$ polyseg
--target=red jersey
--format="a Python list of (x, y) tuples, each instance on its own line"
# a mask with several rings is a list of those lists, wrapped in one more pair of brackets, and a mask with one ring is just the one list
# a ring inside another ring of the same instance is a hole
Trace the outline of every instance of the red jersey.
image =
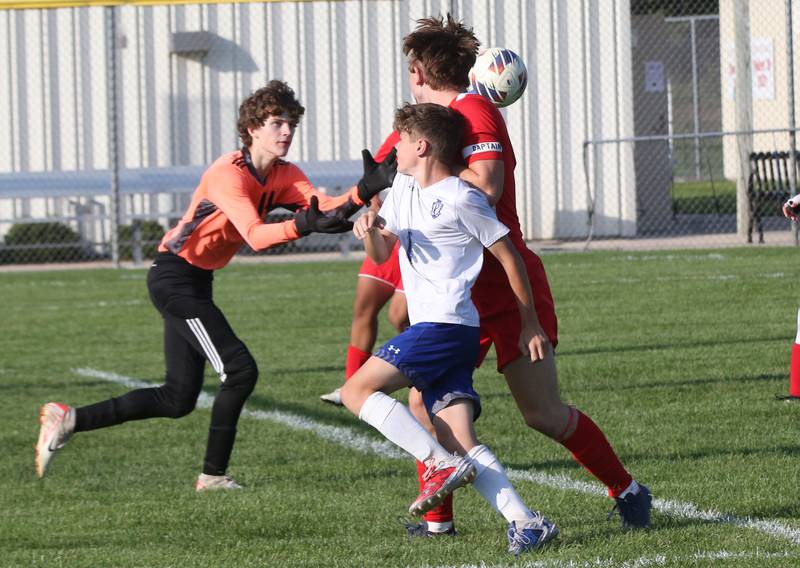
[(176, 226), (166, 233), (159, 246), (159, 251), (172, 253), (182, 257), (191, 264), (210, 271), (225, 266), (245, 242), (254, 250), (261, 250), (299, 238), (293, 219), (277, 223), (265, 223), (264, 219), (270, 211), (281, 207), (294, 211), (308, 206), (312, 196), (317, 196), (321, 210), (330, 210), (351, 201), (361, 204), (355, 187), (334, 199), (317, 191), (297, 165), (278, 159), (265, 179), (260, 179), (244, 151), (240, 150), (220, 156), (204, 173), (185, 214)]
[(516, 159), (503, 116), (495, 105), (485, 97), (475, 94), (461, 93), (448, 105), (466, 118), (465, 130), (462, 140), (462, 154), (467, 165), (480, 160), (502, 160), (504, 164), (504, 178), (502, 196), (496, 204), (496, 213), (499, 220), (510, 229), (509, 236), (517, 248), (525, 247), (516, 207), (515, 175)]
[[(516, 207), (515, 173), (516, 161), (513, 149), (502, 114), (493, 103), (481, 95), (469, 93), (461, 93), (448, 105), (465, 117), (466, 121), (462, 142), (462, 154), (467, 165), (480, 160), (502, 160), (504, 164), (504, 182), (502, 195), (496, 206), (496, 213), (499, 220), (510, 229), (509, 236), (517, 248), (526, 248), (524, 242)], [(375, 155), (375, 160), (380, 162), (399, 140), (399, 132), (393, 131), (385, 140)]]
[[(504, 167), (503, 191), (495, 206), (498, 219), (509, 228), (509, 238), (522, 257), (527, 270), (534, 298), (535, 307), (540, 324), (554, 346), (557, 344), (557, 320), (552, 297), (544, 268), (538, 256), (527, 248), (522, 233), (516, 208), (515, 171), (516, 159), (503, 116), (492, 102), (478, 94), (460, 94), (449, 105), (465, 117), (465, 131), (462, 140), (462, 154), (467, 165), (480, 160), (502, 160)], [(484, 253), (484, 265), (474, 287), (472, 296), (481, 317), (483, 331), (492, 337), (498, 353), (498, 369), (519, 356), (517, 341), (519, 334), (516, 302), (503, 267), (493, 255)]]
[(377, 162), (382, 162), (389, 153), (394, 147), (400, 139), (399, 133), (396, 131), (392, 131), (392, 133), (387, 137), (374, 156), (374, 160)]
[[(503, 116), (492, 102), (478, 94), (461, 93), (448, 105), (465, 117), (465, 129), (462, 140), (462, 154), (467, 165), (480, 160), (502, 160), (504, 167), (504, 181), (502, 194), (495, 206), (497, 217), (510, 231), (508, 236), (525, 263), (534, 298), (535, 307), (540, 324), (554, 346), (557, 344), (557, 321), (553, 300), (544, 268), (538, 256), (526, 247), (516, 208), (515, 170), (516, 159)], [(482, 345), (481, 360), (493, 341), (498, 353), (498, 370), (520, 355), (518, 343), (520, 331), (520, 322), (517, 304), (503, 267), (491, 253), (485, 253), (483, 268), (472, 290), (472, 297), (481, 318)], [(394, 132), (387, 137), (376, 156), (383, 157), (399, 139), (399, 134)]]

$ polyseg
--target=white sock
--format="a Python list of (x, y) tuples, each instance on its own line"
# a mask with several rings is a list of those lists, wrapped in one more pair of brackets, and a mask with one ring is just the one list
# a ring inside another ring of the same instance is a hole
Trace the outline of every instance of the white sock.
[(639, 487), (638, 483), (633, 479), (629, 486), (616, 498), (622, 499), (626, 496), (631, 493), (635, 495), (639, 493)]
[(437, 522), (429, 521), (425, 521), (426, 528), (429, 532), (436, 533), (442, 533), (452, 529), (454, 525), (453, 521)]
[(424, 462), (432, 457), (438, 460), (452, 457), (416, 419), (406, 407), (391, 397), (381, 392), (375, 392), (363, 403), (358, 418), (374, 427), (389, 440), (410, 454), (420, 462)]
[(477, 445), (467, 453), (467, 458), (471, 460), (477, 471), (477, 475), (472, 485), (508, 522), (514, 521), (519, 522), (533, 519), (537, 516), (527, 507), (512, 485), (499, 461), (489, 448), (484, 445)]

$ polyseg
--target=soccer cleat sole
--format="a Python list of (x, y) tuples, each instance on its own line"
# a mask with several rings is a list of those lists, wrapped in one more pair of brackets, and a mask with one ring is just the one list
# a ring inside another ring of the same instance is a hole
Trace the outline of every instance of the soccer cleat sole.
[(46, 405), (43, 405), (39, 411), (39, 420), (40, 430), (39, 437), (35, 446), (35, 464), (36, 476), (40, 479), (44, 477), (52, 450), (47, 449), (48, 454), (45, 458), (42, 454), (41, 448), (43, 447), (43, 442), (46, 437), (46, 432), (41, 429), (45, 421)]
[(232, 491), (245, 489), (244, 487), (231, 478), (226, 476), (223, 482), (206, 484), (199, 479), (195, 480), (194, 488), (197, 493), (201, 493), (211, 491)]
[[(52, 448), (54, 439), (55, 439), (72, 409), (67, 405), (60, 403), (55, 403), (49, 402), (40, 407), (39, 416), (40, 431), (35, 448), (35, 469), (37, 478), (42, 478), (46, 473), (50, 461), (54, 452), (62, 447), (69, 437), (68, 433), (59, 440), (59, 444), (56, 448)], [(48, 418), (48, 410), (51, 406), (55, 406), (61, 414), (53, 421), (49, 429), (44, 428)]]

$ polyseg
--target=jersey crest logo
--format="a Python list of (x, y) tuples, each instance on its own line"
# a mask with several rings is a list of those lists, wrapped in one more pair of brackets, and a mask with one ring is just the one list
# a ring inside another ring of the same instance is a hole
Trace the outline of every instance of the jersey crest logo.
[(433, 218), (437, 218), (441, 214), (443, 207), (443, 203), (441, 200), (437, 199), (432, 205), (431, 210), (431, 215)]

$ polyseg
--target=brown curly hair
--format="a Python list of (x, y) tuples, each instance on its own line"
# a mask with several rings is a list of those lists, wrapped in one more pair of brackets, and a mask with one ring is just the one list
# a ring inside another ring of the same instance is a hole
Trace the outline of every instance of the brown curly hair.
[(417, 28), (403, 39), (403, 52), (409, 59), (409, 64), (416, 63), (420, 64), (426, 73), (427, 83), (434, 89), (453, 88), (463, 92), (469, 84), (468, 74), (475, 62), (480, 44), (472, 29), (455, 19), (448, 13), (445, 20), (442, 16), (417, 20)]
[(239, 115), (237, 126), (240, 139), (245, 147), (251, 147), (252, 139), (248, 131), (249, 128), (255, 129), (263, 125), (269, 116), (278, 116), (286, 113), (295, 124), (299, 122), (304, 113), (305, 109), (297, 99), (294, 92), (285, 82), (278, 80), (271, 80), (267, 85), (254, 92), (242, 102), (239, 108)]

